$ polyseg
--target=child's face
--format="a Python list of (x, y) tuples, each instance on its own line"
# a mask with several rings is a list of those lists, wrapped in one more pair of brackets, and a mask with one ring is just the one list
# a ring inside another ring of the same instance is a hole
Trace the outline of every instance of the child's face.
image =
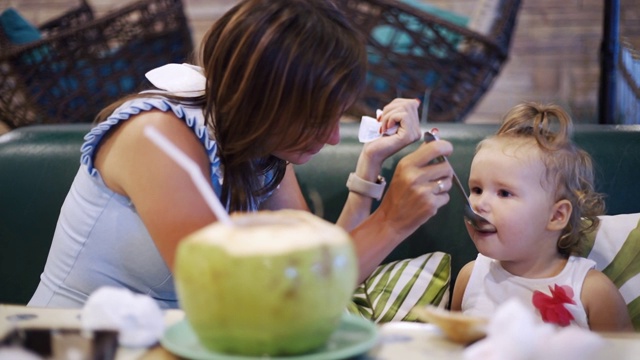
[(545, 176), (545, 168), (539, 156), (539, 149), (533, 144), (514, 144), (513, 141), (493, 139), (484, 143), (472, 161), (469, 183), (470, 193), (470, 201), (474, 210), (496, 226), (497, 233), (480, 233), (467, 226), (467, 229), (479, 252), (489, 257), (502, 261), (518, 261), (537, 253), (545, 246), (552, 246), (555, 250), (557, 237), (546, 228), (553, 213), (554, 199), (550, 186), (543, 187)]

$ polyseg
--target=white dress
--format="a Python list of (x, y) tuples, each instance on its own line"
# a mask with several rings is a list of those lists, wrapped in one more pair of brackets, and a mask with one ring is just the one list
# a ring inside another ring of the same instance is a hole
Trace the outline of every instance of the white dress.
[(538, 319), (542, 320), (539, 310), (533, 304), (532, 299), (535, 291), (539, 291), (547, 295), (551, 295), (550, 287), (558, 286), (569, 286), (573, 291), (573, 300), (575, 304), (564, 304), (565, 308), (574, 316), (571, 325), (576, 325), (589, 330), (588, 318), (580, 298), (583, 284), (588, 271), (595, 268), (595, 262), (586, 258), (571, 256), (563, 270), (554, 277), (538, 279), (532, 279), (515, 276), (504, 270), (498, 261), (479, 254), (475, 262), (473, 270), (463, 296), (461, 307), (464, 314), (489, 317), (494, 314), (499, 306), (511, 298), (516, 298), (524, 305), (535, 313)]

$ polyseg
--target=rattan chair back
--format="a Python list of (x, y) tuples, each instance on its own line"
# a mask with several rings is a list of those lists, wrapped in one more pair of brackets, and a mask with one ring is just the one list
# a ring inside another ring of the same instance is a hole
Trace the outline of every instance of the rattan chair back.
[(181, 0), (140, 0), (95, 19), (91, 8), (86, 0), (82, 0), (80, 6), (41, 26), (42, 39), (25, 45), (10, 45), (0, 33), (0, 120), (13, 128), (36, 123), (58, 123), (91, 122), (102, 108), (124, 95), (138, 91), (144, 84), (144, 74), (149, 70), (166, 63), (188, 61), (193, 49), (192, 38)]
[[(499, 12), (485, 34), (463, 27), (399, 1), (391, 0), (344, 0), (339, 2), (349, 18), (365, 38), (369, 62), (366, 91), (350, 111), (353, 115), (372, 114), (395, 97), (417, 98), (428, 101), (428, 122), (462, 122), (489, 88), (506, 61), (521, 0), (499, 0)], [(386, 41), (375, 35), (381, 31), (387, 32)]]

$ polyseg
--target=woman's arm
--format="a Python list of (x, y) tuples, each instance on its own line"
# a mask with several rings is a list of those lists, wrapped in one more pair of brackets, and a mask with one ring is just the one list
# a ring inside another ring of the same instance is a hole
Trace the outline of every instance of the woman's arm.
[(471, 261), (463, 266), (458, 274), (454, 287), (452, 298), (451, 307), (451, 311), (462, 311), (461, 306), (465, 291), (472, 272), (475, 261)]
[[(370, 182), (375, 183), (381, 172), (383, 163), (386, 159), (420, 138), (421, 134), (417, 109), (420, 102), (414, 99), (395, 99), (385, 107), (379, 119), (382, 132), (395, 125), (399, 125), (397, 133), (389, 136), (384, 136), (364, 145), (354, 170), (355, 175), (361, 179)], [(350, 191), (343, 210), (336, 223), (350, 232), (370, 215), (373, 199), (369, 196)]]
[(595, 270), (590, 270), (587, 275), (584, 282), (581, 297), (584, 306), (586, 311), (590, 328), (593, 331), (634, 331), (625, 301), (613, 282), (605, 275), (599, 271)]
[(95, 156), (95, 165), (106, 185), (115, 192), (129, 197), (164, 260), (171, 270), (178, 242), (187, 235), (217, 220), (215, 216), (208, 207), (187, 173), (144, 135), (143, 131), (146, 126), (152, 125), (193, 160), (197, 163), (204, 176), (209, 177), (210, 167), (208, 157), (204, 148), (195, 135), (186, 124), (170, 112), (149, 111), (133, 117), (112, 130), (102, 142)]
[(450, 154), (453, 146), (448, 142), (440, 140), (422, 144), (419, 148), (407, 155), (399, 161), (390, 183), (386, 194), (376, 211), (369, 216), (351, 231), (355, 244), (359, 260), (359, 280), (362, 281), (368, 277), (391, 251), (436, 213), (438, 209), (449, 201), (449, 196), (447, 192), (440, 192), (436, 182), (442, 178), (446, 189), (450, 189), (452, 170), (448, 163), (428, 164), (436, 157)]

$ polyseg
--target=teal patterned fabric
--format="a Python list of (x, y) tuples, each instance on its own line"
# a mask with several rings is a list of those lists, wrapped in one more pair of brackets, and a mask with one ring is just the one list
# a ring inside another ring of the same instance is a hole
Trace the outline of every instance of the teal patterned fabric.
[(414, 306), (434, 305), (443, 308), (449, 303), (451, 266), (451, 255), (441, 252), (426, 254), (416, 258), (401, 260), (379, 266), (371, 276), (356, 289), (352, 302), (348, 307), (348, 311), (355, 314), (359, 314), (377, 323), (383, 323), (393, 321), (417, 321), (416, 316), (410, 312)]
[(26, 44), (41, 39), (41, 34), (37, 27), (28, 22), (19, 12), (12, 8), (8, 8), (0, 14), (0, 26), (5, 35), (10, 42), (16, 45)]
[[(383, 46), (392, 49), (394, 53), (404, 57), (408, 55), (418, 58), (426, 56), (421, 47), (413, 47), (415, 39), (406, 29), (421, 32), (426, 39), (444, 38), (453, 47), (457, 46), (461, 39), (460, 34), (440, 26), (436, 32), (429, 27), (425, 27), (419, 19), (408, 13), (403, 13), (398, 18), (399, 26), (379, 25), (372, 29), (371, 35), (374, 40)], [(465, 27), (469, 21), (467, 17), (442, 9), (419, 0), (401, 0), (405, 4), (459, 26)], [(397, 86), (397, 84), (389, 84), (383, 79), (372, 73), (367, 73), (367, 83), (380, 91), (385, 91), (391, 86)], [(438, 46), (433, 46), (429, 51), (429, 56), (445, 59), (448, 55), (449, 51)], [(425, 73), (424, 83), (431, 87), (438, 81), (438, 73), (431, 70)], [(368, 50), (368, 62), (374, 64), (381, 61), (380, 54), (376, 51)]]
[[(8, 8), (0, 14), (0, 31), (12, 45), (22, 45), (41, 40), (42, 36), (39, 29), (26, 20), (18, 11), (12, 8)], [(39, 64), (42, 60), (46, 58), (50, 48), (42, 46), (25, 52), (20, 57), (20, 61), (26, 64), (31, 65)]]

